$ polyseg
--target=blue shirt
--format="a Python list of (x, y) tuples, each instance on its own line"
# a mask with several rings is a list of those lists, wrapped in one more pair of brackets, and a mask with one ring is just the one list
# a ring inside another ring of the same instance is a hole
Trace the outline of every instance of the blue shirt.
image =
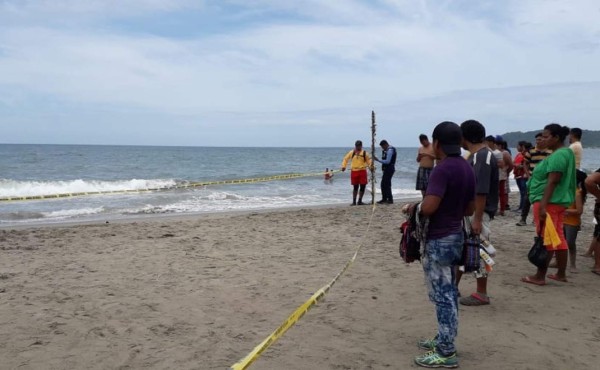
[(377, 161), (385, 165), (390, 164), (394, 155), (394, 148), (390, 146), (387, 150), (386, 153), (387, 151), (386, 159), (382, 159), (382, 160), (377, 159)]

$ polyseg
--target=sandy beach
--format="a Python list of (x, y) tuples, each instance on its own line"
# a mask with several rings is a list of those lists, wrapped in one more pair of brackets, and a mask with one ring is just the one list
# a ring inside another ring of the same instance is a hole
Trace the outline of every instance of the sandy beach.
[[(287, 316), (338, 273), (360, 244), (364, 245), (355, 262), (326, 296), (250, 367), (256, 369), (414, 369), (413, 358), (422, 352), (414, 345), (418, 339), (435, 334), (436, 326), (433, 306), (427, 299), (420, 263), (404, 264), (398, 254), (401, 203), (376, 207), (370, 228), (371, 207), (337, 207), (183, 217), (153, 218), (134, 221), (0, 230), (0, 369), (226, 369), (242, 358), (280, 325)], [(523, 284), (519, 278), (534, 271), (525, 256), (534, 239), (534, 226), (516, 227), (517, 215), (509, 211), (510, 216), (498, 217), (492, 222), (497, 265), (490, 279), (491, 306), (461, 308), (457, 345), (461, 369), (563, 369), (594, 368), (600, 360), (600, 315), (597, 308), (600, 297), (600, 278), (589, 272), (592, 260), (578, 256), (579, 273), (569, 273), (569, 283), (551, 281), (544, 287)], [(590, 207), (593, 200), (588, 201), (578, 245), (580, 253), (586, 250), (593, 230)], [(463, 295), (471, 294), (475, 285), (474, 277), (465, 276), (459, 287)]]

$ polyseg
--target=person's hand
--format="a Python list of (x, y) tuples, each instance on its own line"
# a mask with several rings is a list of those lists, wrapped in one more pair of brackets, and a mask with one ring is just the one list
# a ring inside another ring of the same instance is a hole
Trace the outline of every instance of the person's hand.
[(402, 208), (402, 212), (407, 215), (410, 215), (413, 207), (413, 204), (407, 204)]
[(540, 202), (539, 211), (539, 226), (542, 230), (545, 227), (547, 215), (546, 208), (544, 204), (543, 206)]
[(471, 233), (474, 235), (480, 235), (483, 229), (482, 220), (478, 219), (474, 217), (471, 222)]
[(422, 153), (418, 153), (417, 157), (417, 161), (420, 161), (422, 158)]
[(342, 167), (341, 170), (343, 172), (347, 169), (344, 167)]

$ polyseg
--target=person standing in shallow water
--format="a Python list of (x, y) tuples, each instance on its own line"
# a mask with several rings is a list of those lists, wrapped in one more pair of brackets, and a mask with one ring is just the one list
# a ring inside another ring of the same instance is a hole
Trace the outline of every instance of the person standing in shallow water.
[(425, 196), (421, 204), (420, 214), (429, 218), (429, 224), (423, 258), (423, 267), (429, 299), (435, 304), (438, 326), (437, 334), (432, 338), (418, 341), (418, 347), (429, 352), (415, 358), (415, 364), (425, 367), (445, 367), (450, 368), (459, 367), (454, 340), (458, 332), (458, 291), (455, 281), (455, 273), (461, 258), (463, 246), (463, 217), (472, 215), (475, 208), (475, 175), (470, 165), (461, 155), (461, 146), (462, 136), (460, 127), (452, 122), (442, 122), (435, 127), (432, 135), (434, 152), (438, 162), (431, 174)]
[(333, 178), (334, 174), (333, 171), (328, 168), (327, 167), (324, 173), (324, 183), (326, 184), (330, 184), (333, 182)]
[(397, 154), (396, 149), (392, 146), (385, 140), (383, 140), (379, 143), (382, 149), (382, 158), (380, 159), (374, 156), (374, 160), (380, 162), (382, 165), (382, 169), (383, 173), (381, 182), (381, 186), (382, 198), (377, 204), (393, 204), (392, 185), (392, 178), (394, 174), (395, 170), (395, 165)]
[(364, 205), (363, 201), (362, 201), (368, 181), (367, 172), (367, 168), (372, 168), (372, 162), (370, 157), (367, 152), (363, 150), (362, 141), (358, 140), (355, 143), (355, 148), (347, 153), (344, 157), (342, 162), (341, 169), (342, 172), (346, 170), (346, 167), (349, 161), (351, 161), (351, 184), (353, 187), (353, 197), (352, 206), (359, 205)]
[[(572, 150), (565, 146), (564, 142), (569, 133), (568, 127), (554, 123), (545, 126), (542, 136), (544, 147), (554, 152), (536, 166), (528, 183), (529, 198), (533, 208), (534, 219), (537, 233), (543, 237), (545, 229), (552, 226), (555, 230), (557, 238), (556, 243), (544, 238), (544, 244), (549, 252), (547, 262), (543, 268), (538, 267), (537, 272), (533, 275), (524, 276), (521, 280), (526, 283), (545, 286), (546, 278), (567, 283), (566, 272), (568, 253), (568, 244), (564, 236), (563, 221), (565, 210), (575, 201), (576, 187), (576, 173), (575, 156)], [(558, 270), (556, 274), (550, 274), (546, 276), (548, 265), (555, 254)]]

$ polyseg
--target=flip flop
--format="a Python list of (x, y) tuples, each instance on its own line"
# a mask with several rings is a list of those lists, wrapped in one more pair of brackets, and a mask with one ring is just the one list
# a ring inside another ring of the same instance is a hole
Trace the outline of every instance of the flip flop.
[(557, 281), (562, 282), (567, 282), (569, 281), (565, 278), (560, 278), (555, 274), (551, 274), (547, 275), (547, 278)]
[(467, 297), (460, 298), (459, 303), (466, 306), (474, 306), (489, 305), (490, 303), (489, 297), (485, 296), (485, 297), (477, 293), (474, 293)]
[(527, 283), (540, 286), (544, 286), (546, 284), (545, 281), (539, 281), (533, 280), (528, 276), (526, 276), (521, 278), (521, 281)]

